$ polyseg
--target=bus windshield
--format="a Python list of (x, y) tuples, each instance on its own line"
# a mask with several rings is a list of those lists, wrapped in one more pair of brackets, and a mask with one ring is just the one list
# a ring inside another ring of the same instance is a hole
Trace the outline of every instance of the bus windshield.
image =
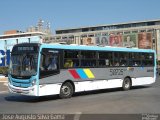
[(37, 71), (38, 55), (38, 53), (15, 53), (17, 54), (12, 54), (11, 56), (10, 69), (9, 71), (11, 75), (12, 75), (20, 77), (29, 76), (36, 75)]

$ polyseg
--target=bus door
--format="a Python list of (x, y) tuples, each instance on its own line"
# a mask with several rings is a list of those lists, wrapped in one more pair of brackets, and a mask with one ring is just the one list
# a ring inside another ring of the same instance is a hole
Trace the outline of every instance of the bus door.
[(43, 50), (42, 48), (40, 59), (40, 69), (39, 67), (40, 71), (40, 78), (48, 77), (54, 75), (59, 74), (60, 70), (59, 69), (59, 60), (60, 62), (59, 57), (59, 51), (54, 49), (52, 49), (44, 48)]

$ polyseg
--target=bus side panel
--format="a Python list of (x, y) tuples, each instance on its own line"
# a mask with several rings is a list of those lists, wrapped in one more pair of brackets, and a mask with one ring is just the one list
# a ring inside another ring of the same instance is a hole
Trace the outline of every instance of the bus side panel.
[(79, 82), (75, 82), (75, 89), (76, 87), (75, 92), (86, 91), (95, 90), (99, 89), (114, 88), (122, 87), (122, 84), (123, 80), (121, 79), (114, 79), (110, 80), (101, 80), (93, 81)]
[(153, 77), (141, 77), (139, 78), (132, 78), (132, 86), (144, 85), (148, 85), (154, 83), (155, 82), (155, 78)]
[[(74, 82), (81, 82), (99, 80), (105, 80), (122, 79), (122, 80), (126, 77), (135, 78), (150, 77), (154, 77), (154, 68), (152, 67), (111, 67), (109, 68), (88, 68), (66, 69), (62, 69), (59, 74), (44, 78), (40, 79), (39, 82), (40, 85), (47, 84), (53, 84), (62, 83), (66, 81), (66, 80), (70, 80)], [(145, 85), (145, 82), (144, 83)]]
[(55, 94), (59, 94), (61, 85), (66, 81), (69, 80), (73, 81), (75, 85), (75, 90), (76, 92), (80, 91), (84, 91), (100, 89), (111, 88), (122, 87), (122, 84), (125, 77), (130, 77), (132, 81), (132, 85), (134, 86), (139, 85), (145, 85), (150, 84), (155, 82), (154, 75), (154, 68), (152, 67), (112, 67), (108, 68), (90, 68), (66, 69), (62, 69), (59, 74), (41, 79), (40, 80), (39, 95), (46, 95)]
[(61, 84), (48, 84), (44, 85), (39, 85), (39, 96), (52, 95), (59, 94), (60, 92), (60, 90)]

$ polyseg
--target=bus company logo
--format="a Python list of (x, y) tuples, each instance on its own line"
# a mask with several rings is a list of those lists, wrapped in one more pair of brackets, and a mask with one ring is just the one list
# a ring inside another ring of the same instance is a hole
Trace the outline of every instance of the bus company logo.
[(70, 74), (71, 74), (74, 79), (89, 79), (87, 78), (91, 79), (95, 78), (95, 77), (91, 70), (89, 69), (78, 69), (74, 70), (76, 69), (70, 69), (72, 70), (68, 70)]
[(127, 70), (132, 71), (134, 71), (134, 68), (132, 67), (128, 67)]

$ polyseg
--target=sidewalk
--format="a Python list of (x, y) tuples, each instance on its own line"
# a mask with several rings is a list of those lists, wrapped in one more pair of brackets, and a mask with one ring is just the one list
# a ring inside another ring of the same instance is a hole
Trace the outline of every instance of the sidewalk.
[(7, 82), (8, 81), (8, 77), (6, 77), (0, 76), (0, 82)]

